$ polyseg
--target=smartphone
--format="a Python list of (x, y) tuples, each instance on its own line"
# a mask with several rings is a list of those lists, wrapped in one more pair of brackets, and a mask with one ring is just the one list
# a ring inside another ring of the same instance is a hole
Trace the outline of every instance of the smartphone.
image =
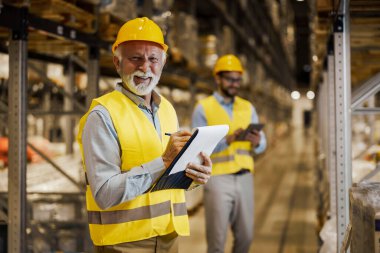
[(253, 123), (249, 124), (247, 128), (241, 132), (237, 138), (237, 140), (244, 140), (246, 136), (248, 133), (254, 131), (252, 130), (261, 131), (263, 128), (264, 126), (265, 125), (260, 123), (256, 124)]

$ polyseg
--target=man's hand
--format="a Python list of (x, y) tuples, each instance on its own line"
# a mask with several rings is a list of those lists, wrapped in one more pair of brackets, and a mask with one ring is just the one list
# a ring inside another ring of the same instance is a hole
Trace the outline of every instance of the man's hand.
[(187, 131), (180, 131), (173, 133), (170, 137), (169, 142), (164, 153), (163, 153), (162, 157), (165, 167), (168, 168), (171, 163), (183, 147), (185, 144), (190, 138), (191, 137), (191, 133)]
[(247, 134), (245, 140), (251, 142), (253, 148), (254, 148), (260, 143), (261, 135), (260, 137), (260, 132), (256, 130), (253, 130), (253, 131)]
[(242, 133), (244, 130), (241, 128), (240, 128), (236, 130), (235, 131), (234, 133), (227, 136), (226, 139), (227, 144), (229, 145), (233, 142), (236, 141), (236, 140), (240, 133)]
[(209, 179), (211, 176), (212, 162), (209, 156), (208, 157), (205, 153), (201, 152), (200, 154), (203, 159), (203, 161), (202, 165), (192, 164), (194, 163), (189, 163), (185, 171), (186, 171), (186, 176), (194, 180), (193, 181), (197, 184), (206, 184)]

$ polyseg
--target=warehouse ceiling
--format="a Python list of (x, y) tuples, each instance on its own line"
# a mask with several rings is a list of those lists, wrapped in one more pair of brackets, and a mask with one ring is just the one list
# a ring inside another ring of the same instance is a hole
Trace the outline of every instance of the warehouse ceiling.
[[(261, 62), (269, 76), (288, 89), (297, 88), (301, 89), (316, 88), (321, 79), (328, 39), (340, 0), (333, 0), (297, 1), (293, 0), (287, 1), (293, 9), (295, 29), (295, 63), (287, 56), (273, 25), (269, 20), (268, 1), (251, 0), (243, 1), (229, 1), (201, 0), (195, 1), (184, 0), (180, 1), (173, 1), (173, 11), (181, 11), (195, 16), (198, 22), (198, 32), (200, 36), (215, 33), (224, 33), (223, 26), (229, 25), (233, 33), (236, 53), (243, 53), (249, 55), (248, 61)], [(351, 28), (351, 58), (352, 84), (356, 86), (380, 71), (380, 0), (350, 0)], [(96, 9), (86, 1), (70, 1), (57, 0), (53, 1), (31, 0), (30, 12), (34, 15), (57, 22), (61, 22), (80, 31), (92, 33), (94, 17), (88, 13), (96, 13)], [(61, 38), (57, 36), (36, 30), (30, 29), (29, 34), (29, 47), (34, 55), (39, 56), (44, 55), (62, 58), (75, 52), (82, 54), (83, 60), (87, 58), (87, 48), (85, 44)], [(106, 22), (106, 27), (102, 23), (106, 17), (101, 16), (97, 24), (105, 41), (112, 42), (118, 28), (123, 22), (114, 18)], [(0, 37), (3, 41), (0, 50), (6, 51), (6, 43), (9, 33), (7, 29), (0, 27)], [(101, 59), (101, 66), (113, 65), (110, 56), (103, 53)], [(202, 72), (195, 68), (194, 74), (205, 76), (205, 68)], [(30, 1), (16, 0), (18, 1), (3, 1), (7, 3), (22, 3)], [(38, 3), (42, 2), (51, 3), (48, 7)], [(79, 8), (73, 8), (73, 2), (76, 2)], [(68, 9), (70, 13), (70, 19), (65, 14)], [(154, 13), (155, 10), (151, 8), (149, 12)], [(79, 9), (86, 9), (87, 14)], [(153, 0), (142, 2), (153, 3)], [(247, 4), (245, 9), (241, 3)], [(285, 1), (277, 1), (281, 7), (280, 3)], [(46, 58), (50, 61), (54, 58)], [(221, 6), (220, 2), (225, 2)]]
[(295, 23), (296, 47), (296, 70), (297, 88), (302, 89), (309, 88), (310, 84), (311, 62), (310, 39), (311, 32), (310, 25), (310, 16), (311, 12), (309, 4), (307, 1), (292, 1), (293, 9), (294, 7)]

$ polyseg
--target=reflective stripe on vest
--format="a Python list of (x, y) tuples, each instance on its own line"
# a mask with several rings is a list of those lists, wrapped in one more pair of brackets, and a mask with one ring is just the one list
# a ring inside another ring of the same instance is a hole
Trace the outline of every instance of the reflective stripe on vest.
[[(205, 113), (205, 117), (208, 125), (228, 124), (230, 128), (229, 134), (231, 134), (238, 129), (241, 128), (245, 129), (251, 122), (252, 110), (252, 106), (250, 102), (239, 97), (235, 97), (233, 105), (232, 119), (225, 110), (219, 103), (214, 96), (209, 96), (199, 102), (202, 106)], [(238, 172), (240, 169), (245, 168), (251, 171), (254, 169), (254, 163), (251, 151), (251, 144), (247, 141), (240, 141), (238, 142), (234, 142), (221, 152), (214, 153), (211, 157), (213, 164), (212, 175), (231, 174)]]
[[(235, 158), (235, 156), (231, 155), (227, 156), (222, 156), (214, 157), (212, 158), (212, 162), (213, 164), (226, 162), (229, 161), (233, 161)], [(238, 149), (236, 151), (237, 154), (250, 156), (251, 155), (250, 151), (246, 150)]]
[[(170, 204), (170, 200), (165, 202), (153, 205), (140, 207), (138, 208), (126, 210), (110, 211), (105, 212), (93, 211), (88, 211), (88, 222), (91, 224), (115, 224), (123, 222), (128, 222), (138, 220), (149, 219), (164, 215), (169, 214), (171, 209)], [(178, 216), (187, 215), (187, 209), (185, 203), (174, 203), (173, 208), (173, 212), (174, 216)]]
[[(146, 239), (156, 236), (169, 234), (175, 231), (180, 235), (189, 235), (189, 226), (185, 200), (184, 190), (173, 189), (142, 194), (131, 200), (105, 210), (100, 209), (92, 195), (91, 189), (87, 185), (86, 199), (91, 239), (96, 246), (112, 245), (120, 243)], [(118, 136), (121, 149), (121, 173), (127, 172), (132, 168), (160, 157), (165, 149), (170, 137), (163, 133), (177, 131), (178, 123), (174, 108), (165, 98), (161, 97), (161, 103), (157, 113), (161, 123), (161, 140), (153, 125), (136, 104), (119, 91), (114, 91), (93, 101), (89, 110), (82, 118), (79, 125), (78, 140), (80, 147), (83, 161), (82, 133), (88, 114), (96, 105), (103, 105), (109, 113)], [(86, 167), (83, 163), (84, 168), (86, 173)]]

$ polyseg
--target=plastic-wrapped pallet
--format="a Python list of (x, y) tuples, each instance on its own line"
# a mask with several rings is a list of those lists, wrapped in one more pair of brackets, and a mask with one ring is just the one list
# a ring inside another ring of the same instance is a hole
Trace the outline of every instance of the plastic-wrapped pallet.
[(350, 191), (350, 224), (351, 222), (353, 228), (352, 231), (351, 248), (352, 252), (360, 252), (363, 247), (363, 242), (364, 230), (362, 219), (363, 221), (363, 210), (362, 201), (360, 201), (364, 198), (365, 194), (365, 190), (360, 188), (352, 188)]
[(209, 34), (211, 35), (207, 35), (200, 37), (200, 56), (202, 65), (210, 68), (211, 69), (215, 64), (218, 58), (217, 45), (217, 38), (215, 35)]
[(350, 198), (351, 204), (350, 213), (352, 228), (351, 253), (372, 252), (380, 253), (380, 241), (375, 239), (378, 235), (379, 226), (375, 225), (380, 223), (380, 183), (376, 182), (377, 183), (362, 183), (351, 189), (350, 194)]
[(111, 0), (113, 1), (109, 4), (105, 5), (101, 10), (101, 12), (104, 12), (109, 13), (118, 18), (124, 21), (135, 18), (136, 16), (137, 11), (136, 2), (135, 0)]
[(277, 30), (279, 30), (280, 24), (280, 8), (279, 4), (275, 1), (267, 0), (266, 3), (270, 11), (270, 15), (272, 20), (272, 22)]
[(375, 223), (375, 234), (374, 238), (375, 246), (374, 245), (375, 249), (375, 253), (380, 253), (380, 212), (377, 212), (375, 218), (376, 216)]
[[(221, 41), (223, 41), (223, 43), (219, 43), (218, 48), (219, 46), (219, 51), (220, 55), (235, 53), (234, 48), (235, 50), (235, 46), (234, 35), (232, 29), (228, 26), (223, 26), (222, 33)], [(242, 60), (240, 57), (238, 58), (241, 60)]]
[(174, 2), (174, 0), (153, 0), (153, 5), (154, 9), (160, 12), (164, 12), (170, 10)]
[(337, 240), (336, 221), (336, 217), (333, 217), (325, 223), (320, 233), (320, 237), (323, 242), (323, 243), (320, 249), (319, 253), (335, 253), (337, 248)]
[(372, 161), (369, 161), (361, 159), (356, 159), (352, 161), (352, 179), (353, 183), (358, 183), (365, 178), (365, 176), (369, 174), (371, 172), (376, 168), (376, 164)]
[(180, 50), (181, 53), (188, 62), (190, 66), (196, 66), (198, 62), (198, 24), (196, 19), (192, 16), (182, 12), (178, 12), (180, 13), (174, 15), (174, 27), (168, 35), (170, 37), (169, 41), (170, 40), (174, 42), (172, 46)]

